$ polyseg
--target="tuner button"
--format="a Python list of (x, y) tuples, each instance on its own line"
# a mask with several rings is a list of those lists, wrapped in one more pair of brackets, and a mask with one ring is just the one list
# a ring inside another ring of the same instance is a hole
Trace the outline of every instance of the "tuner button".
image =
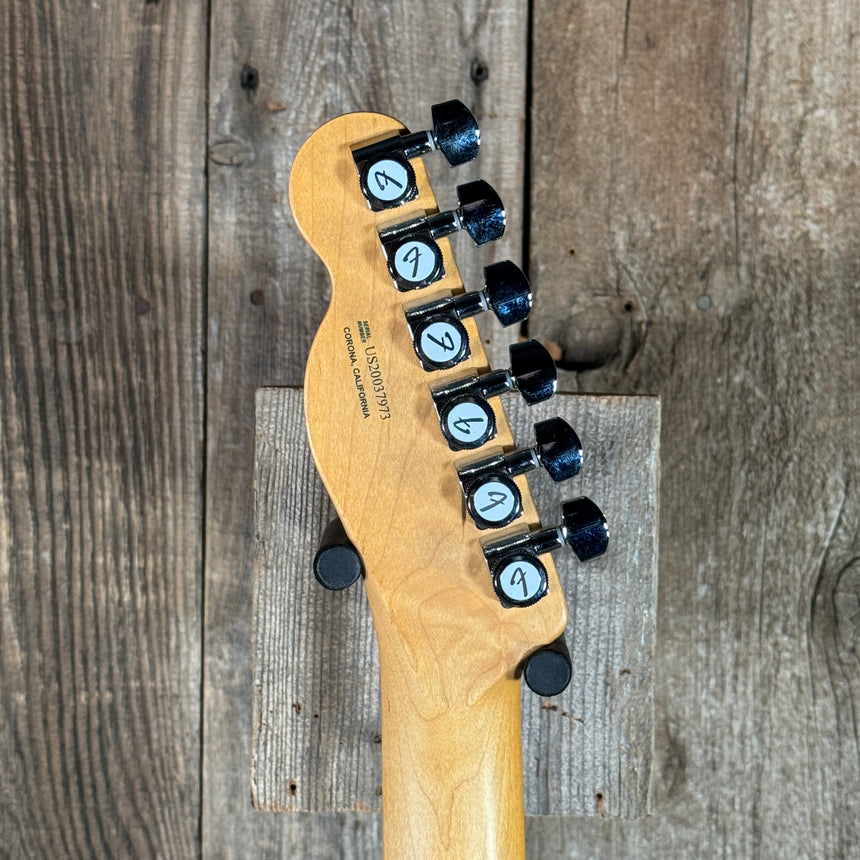
[(431, 106), (431, 112), (433, 127), (433, 137), (437, 146), (452, 167), (471, 161), (477, 156), (480, 144), (480, 132), (477, 122), (469, 109), (460, 100), (451, 100)]
[(495, 436), (496, 430), (495, 415), (489, 404), (481, 398), (469, 396), (462, 396), (446, 402), (440, 409), (440, 416), (442, 431), (452, 450), (462, 450), (478, 448)]
[(533, 692), (542, 697), (551, 697), (556, 696), (563, 692), (569, 684), (572, 677), (572, 664), (569, 651), (563, 635), (561, 635), (553, 642), (541, 648), (529, 655), (526, 659), (523, 671), (523, 678), (528, 686)]
[(413, 341), (417, 355), (426, 369), (447, 369), (464, 360), (470, 353), (468, 335), (464, 326), (455, 316), (435, 315), (422, 320), (414, 327)]
[(467, 507), (478, 529), (499, 528), (506, 526), (522, 514), (522, 500), (520, 491), (515, 482), (504, 474), (489, 474), (469, 486), (467, 496)]
[(408, 160), (398, 154), (390, 154), (364, 164), (359, 173), (361, 189), (367, 199), (378, 209), (396, 207), (418, 195), (414, 171)]
[(483, 179), (457, 186), (457, 193), (459, 205), (458, 211), (462, 224), (476, 245), (480, 246), (499, 239), (505, 233), (506, 213), (501, 200), (493, 188)]
[(425, 286), (441, 278), (444, 273), (443, 256), (439, 246), (431, 239), (421, 239), (407, 238), (394, 247), (389, 257), (389, 270), (399, 291), (407, 291)]
[(587, 497), (582, 497), (562, 504), (562, 526), (565, 533), (565, 539), (580, 561), (585, 561), (605, 553), (607, 549), (609, 533), (606, 519), (596, 504)]
[(495, 567), (492, 575), (493, 587), (503, 606), (508, 607), (525, 607), (533, 604), (546, 595), (548, 589), (546, 568), (537, 557), (528, 553), (516, 553), (503, 557)]
[(582, 446), (578, 436), (571, 426), (563, 419), (557, 417), (535, 424), (536, 453), (540, 462), (555, 483), (577, 476), (582, 468), (583, 454)]
[(526, 402), (530, 405), (549, 399), (555, 394), (557, 385), (557, 371), (552, 358), (544, 346), (534, 339), (523, 342), (512, 344), (509, 349), (511, 362), (510, 370), (518, 388)]
[(506, 260), (484, 267), (485, 291), (487, 303), (503, 326), (509, 326), (525, 320), (529, 315), (532, 305), (532, 294), (529, 282), (520, 268), (510, 261)]
[(335, 518), (329, 524), (324, 531), (320, 541), (320, 546), (313, 560), (313, 572), (318, 582), (328, 590), (342, 590), (354, 584), (362, 574), (363, 570), (362, 560), (356, 548), (348, 538), (339, 519)]

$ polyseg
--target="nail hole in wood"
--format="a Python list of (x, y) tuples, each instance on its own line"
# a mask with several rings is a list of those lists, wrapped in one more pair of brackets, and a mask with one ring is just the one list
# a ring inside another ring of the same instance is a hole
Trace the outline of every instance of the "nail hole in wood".
[(240, 83), (242, 89), (249, 93), (255, 92), (259, 86), (259, 73), (257, 69), (246, 63), (241, 70)]
[(265, 299), (263, 290), (259, 289), (256, 289), (251, 292), (250, 297), (251, 304), (258, 306), (263, 305)]
[(487, 65), (477, 57), (472, 60), (470, 70), (470, 76), (472, 80), (476, 85), (480, 85), (488, 79), (489, 75), (489, 70)]

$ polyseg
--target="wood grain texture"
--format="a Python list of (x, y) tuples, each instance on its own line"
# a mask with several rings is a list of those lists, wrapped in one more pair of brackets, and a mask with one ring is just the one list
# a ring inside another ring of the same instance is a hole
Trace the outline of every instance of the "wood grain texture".
[(14, 858), (194, 856), (198, 852), (202, 514), (202, 287), (204, 274), (205, 4), (77, 4), (6, 2), (0, 8), (0, 497), (0, 702), (0, 854)]
[(539, 3), (535, 7), (533, 190), (531, 272), (538, 296), (530, 333), (561, 342), (569, 367), (595, 368), (567, 376), (571, 388), (660, 393), (664, 404), (660, 607), (657, 660), (657, 778), (652, 819), (637, 823), (562, 822), (557, 830), (529, 829), (536, 856), (856, 856), (860, 847), (860, 754), (857, 725), (858, 387), (857, 327), (860, 320), (860, 165), (857, 2), (755, 3)]
[[(292, 225), (286, 198), (288, 169), (301, 142), (326, 119), (351, 110), (371, 109), (390, 113), (414, 129), (426, 127), (431, 103), (457, 97), (474, 109), (482, 129), (483, 150), (476, 163), (455, 171), (429, 159), (433, 182), (440, 200), (454, 201), (454, 184), (482, 176), (498, 189), (512, 216), (504, 244), (483, 254), (455, 244), (456, 258), (470, 287), (478, 282), (482, 264), (506, 257), (519, 260), (524, 124), (526, 10), (522, 3), (443, 2), (434, 4), (355, 2), (347, 4), (302, 2), (235, 4), (216, 1), (212, 4), (210, 77), (209, 300), (207, 495), (206, 645), (203, 854), (222, 857), (271, 856), (373, 856), (379, 845), (375, 824), (360, 816), (338, 815), (324, 819), (255, 815), (251, 809), (248, 773), (252, 729), (249, 705), (253, 697), (251, 661), (253, 518), (252, 496), (254, 389), (262, 385), (300, 384), (311, 339), (325, 310), (329, 287), (325, 271)], [(487, 78), (469, 76), (474, 60), (487, 66)], [(243, 67), (256, 70), (256, 89), (243, 77)]]
[[(653, 733), (653, 654), (656, 617), (656, 503), (660, 405), (652, 398), (559, 396), (532, 409), (513, 401), (507, 408), (515, 438), (525, 445), (536, 421), (559, 414), (579, 430), (587, 455), (581, 476), (556, 486), (544, 474), (532, 475), (529, 482), (546, 523), (551, 523), (563, 499), (585, 494), (597, 501), (610, 519), (612, 549), (603, 557), (580, 566), (570, 552), (555, 556), (572, 614), (566, 635), (576, 667), (572, 684), (560, 697), (543, 701), (526, 689), (522, 697), (525, 807), (530, 814), (642, 815), (647, 812)], [(380, 810), (380, 753), (379, 665), (372, 622), (362, 587), (334, 594), (319, 588), (310, 571), (318, 535), (332, 512), (315, 473), (301, 420), (301, 390), (274, 388), (258, 392), (256, 484), (257, 582), (255, 601), (255, 705), (253, 783), (256, 804), (274, 810)]]

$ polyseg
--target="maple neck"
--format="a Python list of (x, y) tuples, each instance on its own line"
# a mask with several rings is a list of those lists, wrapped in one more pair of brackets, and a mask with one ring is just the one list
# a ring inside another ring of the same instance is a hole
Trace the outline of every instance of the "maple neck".
[(512, 672), (496, 681), (473, 702), (437, 701), (433, 681), (409, 669), (402, 657), (402, 643), (395, 641), (398, 633), (390, 630), (379, 637), (382, 698), (383, 841), (385, 858), (424, 860), (444, 858), (497, 858), (501, 860), (524, 860), (525, 850), (521, 741), (521, 685)]

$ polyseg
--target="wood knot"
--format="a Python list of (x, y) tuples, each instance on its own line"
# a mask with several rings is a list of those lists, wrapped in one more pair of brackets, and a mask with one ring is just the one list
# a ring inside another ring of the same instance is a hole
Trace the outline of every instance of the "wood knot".
[(239, 166), (254, 160), (254, 151), (250, 144), (238, 139), (229, 138), (215, 143), (210, 147), (209, 156), (214, 163), (226, 166)]

